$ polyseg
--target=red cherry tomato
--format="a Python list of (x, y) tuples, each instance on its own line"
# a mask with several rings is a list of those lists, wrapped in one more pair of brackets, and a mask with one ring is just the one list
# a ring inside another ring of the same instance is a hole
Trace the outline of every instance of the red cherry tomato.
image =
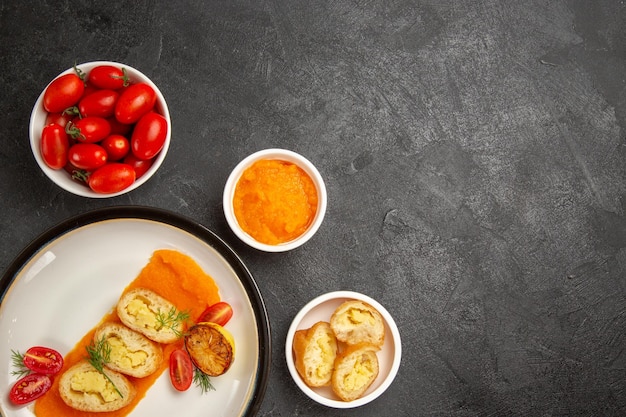
[(131, 139), (131, 148), (134, 155), (140, 159), (151, 159), (160, 152), (164, 145), (168, 128), (166, 119), (158, 113), (150, 112), (139, 119), (133, 131)]
[(84, 117), (84, 118), (76, 120), (66, 127), (66, 131), (71, 137), (81, 142), (92, 143), (98, 142), (107, 137), (111, 131), (111, 127), (106, 119), (99, 117)]
[(111, 127), (111, 134), (117, 134), (127, 136), (131, 131), (133, 127), (134, 126), (130, 124), (126, 124), (120, 123), (114, 116), (107, 118), (107, 120)]
[(128, 153), (130, 149), (130, 145), (128, 139), (121, 135), (116, 134), (112, 134), (106, 138), (101, 142), (102, 147), (105, 149), (108, 156), (108, 161), (116, 161), (120, 160), (125, 157)]
[(98, 90), (89, 95), (82, 98), (78, 103), (78, 107), (80, 114), (83, 117), (95, 116), (105, 118), (112, 116), (114, 113), (115, 105), (119, 96), (118, 92), (111, 90)]
[(23, 362), (26, 367), (36, 373), (52, 375), (58, 373), (61, 369), (64, 363), (63, 357), (60, 353), (53, 349), (40, 346), (35, 346), (28, 349), (24, 355), (24, 359)]
[(109, 163), (99, 168), (89, 175), (88, 184), (89, 186), (94, 192), (106, 194), (118, 192), (123, 190), (130, 186), (135, 180), (135, 171), (130, 165), (117, 162)]
[(75, 105), (79, 100), (84, 92), (85, 86), (83, 81), (79, 76), (74, 73), (70, 73), (61, 76), (52, 81), (45, 91), (43, 98), (43, 105), (46, 111), (53, 113), (61, 112), (67, 108)]
[(33, 401), (42, 396), (50, 389), (52, 382), (48, 375), (34, 373), (26, 376), (18, 380), (12, 387), (9, 393), (9, 397), (12, 403), (16, 405), (21, 405)]
[(147, 160), (142, 160), (133, 155), (131, 151), (126, 156), (123, 161), (125, 163), (133, 167), (136, 174), (136, 178), (143, 176), (149, 169), (152, 165), (154, 161), (153, 159)]
[(88, 81), (98, 88), (105, 89), (117, 90), (129, 84), (129, 80), (125, 72), (125, 69), (110, 65), (101, 65), (93, 68), (90, 72), (88, 77)]
[(69, 121), (73, 120), (75, 116), (71, 114), (64, 112), (58, 113), (48, 113), (46, 120), (45, 125), (48, 125), (54, 123), (64, 128), (68, 123)]
[(197, 322), (208, 322), (215, 323), (223, 327), (231, 318), (233, 314), (232, 306), (225, 302), (221, 301), (208, 307), (202, 314)]
[(84, 91), (81, 97), (81, 99), (82, 99), (95, 92), (99, 90), (99, 88), (90, 83), (87, 83), (85, 87)]
[(190, 387), (193, 379), (193, 365), (189, 354), (184, 349), (178, 348), (170, 353), (169, 371), (171, 382), (175, 389), (179, 391), (185, 391)]
[(153, 88), (149, 85), (145, 83), (138, 83), (130, 86), (123, 91), (118, 100), (115, 109), (115, 116), (118, 121), (122, 123), (131, 124), (136, 122), (144, 115), (153, 109), (156, 99), (156, 94)]
[(90, 171), (98, 168), (106, 164), (108, 157), (106, 150), (100, 145), (93, 143), (76, 143), (69, 148), (68, 157), (69, 162), (77, 168)]
[(51, 168), (57, 170), (63, 168), (67, 162), (68, 158), (69, 140), (64, 128), (57, 124), (53, 123), (44, 127), (42, 131), (41, 146), (41, 152), (44, 162)]

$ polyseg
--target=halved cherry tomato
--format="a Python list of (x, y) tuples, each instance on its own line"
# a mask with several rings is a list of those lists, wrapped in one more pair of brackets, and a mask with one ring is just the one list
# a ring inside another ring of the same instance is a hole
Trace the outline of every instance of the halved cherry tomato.
[(120, 160), (125, 157), (128, 153), (130, 149), (130, 145), (128, 139), (121, 135), (117, 134), (112, 134), (101, 142), (102, 147), (105, 149), (108, 156), (108, 161), (116, 161)]
[(66, 132), (73, 138), (81, 142), (92, 143), (98, 142), (108, 136), (111, 131), (111, 127), (106, 119), (99, 117), (84, 117), (84, 118), (76, 120), (66, 126)]
[(9, 393), (9, 397), (12, 403), (16, 405), (21, 405), (33, 401), (42, 396), (50, 389), (52, 382), (48, 375), (34, 373), (26, 376), (18, 380), (12, 387)]
[(52, 81), (45, 91), (43, 98), (43, 105), (46, 111), (53, 113), (61, 112), (67, 108), (75, 105), (79, 100), (84, 92), (85, 86), (83, 80), (75, 73), (70, 73), (61, 76)]
[(134, 169), (130, 165), (117, 162), (109, 163), (99, 168), (89, 175), (88, 184), (94, 192), (107, 194), (121, 191), (128, 187), (134, 182), (136, 177)]
[(115, 111), (115, 116), (118, 121), (122, 123), (131, 124), (136, 122), (144, 115), (153, 109), (156, 99), (156, 93), (152, 87), (145, 83), (138, 83), (130, 86), (123, 91), (116, 104)]
[(190, 387), (193, 380), (193, 365), (189, 354), (184, 349), (178, 348), (170, 354), (169, 368), (169, 372), (172, 385), (179, 391), (185, 391)]
[(112, 116), (114, 113), (115, 105), (119, 96), (118, 92), (111, 90), (98, 90), (84, 97), (78, 102), (78, 108), (81, 116), (84, 117), (94, 116), (106, 118)]
[(101, 65), (93, 68), (90, 72), (88, 77), (88, 81), (97, 87), (103, 89), (117, 90), (128, 85), (129, 81), (124, 68), (120, 68), (110, 65)]
[(152, 165), (155, 159), (146, 160), (142, 160), (133, 155), (131, 151), (126, 156), (123, 161), (123, 162), (132, 166), (136, 174), (136, 178), (140, 177), (146, 173)]
[(93, 143), (76, 143), (69, 148), (68, 155), (68, 160), (77, 168), (90, 171), (98, 168), (107, 163), (108, 157), (107, 151), (100, 145)]
[(160, 152), (164, 145), (168, 129), (167, 122), (165, 118), (159, 114), (154, 112), (150, 112), (141, 117), (135, 126), (131, 138), (131, 148), (134, 155), (140, 159), (151, 159)]
[(68, 158), (69, 140), (64, 128), (57, 124), (53, 123), (44, 127), (42, 131), (41, 146), (41, 152), (44, 162), (51, 168), (57, 170), (63, 168), (67, 162)]
[(217, 303), (210, 306), (202, 313), (198, 322), (209, 322), (218, 324), (223, 327), (231, 318), (233, 314), (232, 306), (225, 302), (221, 301)]
[(45, 374), (49, 375), (58, 373), (61, 369), (64, 363), (63, 356), (55, 350), (50, 348), (39, 346), (35, 346), (28, 349), (24, 355), (23, 364), (29, 369), (36, 373)]

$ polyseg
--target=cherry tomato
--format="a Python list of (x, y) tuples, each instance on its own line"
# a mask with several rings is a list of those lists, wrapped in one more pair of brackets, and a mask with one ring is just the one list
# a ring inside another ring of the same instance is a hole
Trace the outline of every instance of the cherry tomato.
[(50, 389), (52, 382), (48, 375), (33, 373), (18, 380), (12, 387), (9, 394), (9, 397), (12, 403), (16, 405), (21, 405), (33, 401), (42, 396)]
[(69, 148), (68, 155), (68, 160), (77, 168), (90, 171), (98, 168), (106, 164), (108, 157), (106, 150), (100, 145), (93, 143), (76, 143)]
[(67, 162), (68, 158), (69, 140), (64, 128), (57, 124), (53, 123), (44, 127), (42, 131), (41, 146), (41, 152), (44, 162), (51, 168), (57, 170), (63, 168)]
[(110, 135), (111, 127), (106, 119), (99, 117), (86, 117), (74, 121), (66, 127), (66, 131), (71, 137), (80, 141), (80, 142), (93, 143), (98, 142)]
[(223, 327), (231, 318), (233, 314), (232, 306), (225, 302), (221, 301), (208, 307), (202, 314), (197, 322), (208, 322), (215, 323)]
[(111, 134), (128, 135), (132, 129), (133, 125), (129, 124), (125, 124), (121, 123), (113, 116), (113, 117), (106, 118), (111, 127)]
[(81, 98), (82, 99), (95, 92), (99, 90), (99, 88), (90, 83), (85, 84), (85, 88)]
[(23, 362), (26, 367), (36, 373), (45, 374), (49, 375), (58, 373), (61, 369), (64, 363), (63, 356), (55, 350), (50, 348), (39, 346), (35, 346), (28, 349), (24, 355), (24, 359)]
[(79, 100), (84, 92), (85, 86), (83, 81), (76, 73), (69, 73), (61, 76), (52, 81), (45, 91), (43, 98), (43, 105), (46, 111), (53, 113), (61, 112), (67, 108), (75, 105)]
[(90, 72), (88, 77), (88, 81), (98, 88), (105, 89), (117, 90), (128, 85), (129, 81), (124, 68), (120, 68), (110, 65), (101, 65), (93, 68)]
[(123, 161), (125, 163), (133, 167), (136, 174), (136, 178), (140, 177), (146, 173), (152, 165), (154, 161), (153, 159), (147, 160), (142, 160), (133, 155), (131, 151), (126, 156)]
[(166, 119), (162, 116), (154, 112), (150, 112), (139, 119), (133, 131), (131, 138), (131, 148), (134, 155), (140, 159), (150, 159), (160, 152), (164, 145), (168, 128)]
[(114, 113), (115, 105), (119, 96), (118, 92), (111, 90), (98, 90), (89, 95), (86, 96), (81, 99), (78, 104), (79, 113), (84, 117), (95, 116), (105, 118), (112, 116)]
[(178, 348), (170, 354), (169, 372), (172, 385), (179, 391), (185, 391), (190, 387), (193, 379), (193, 365), (189, 354), (184, 349)]
[(105, 149), (108, 156), (108, 161), (116, 161), (120, 160), (125, 157), (128, 153), (130, 149), (130, 145), (128, 139), (121, 135), (116, 134), (112, 134), (106, 138), (101, 142), (102, 147)]
[(121, 191), (130, 186), (135, 180), (135, 171), (130, 165), (117, 162), (109, 163), (99, 168), (89, 175), (88, 184), (94, 192), (107, 194)]
[(64, 112), (58, 113), (48, 113), (46, 120), (45, 125), (48, 125), (54, 123), (64, 128), (68, 123), (69, 121), (73, 120), (75, 116), (71, 114)]
[(156, 94), (153, 88), (149, 85), (145, 83), (138, 83), (130, 86), (123, 91), (118, 100), (115, 109), (115, 116), (118, 121), (122, 123), (131, 124), (136, 122), (144, 115), (153, 109), (156, 99)]
[(72, 163), (68, 161), (64, 168), (65, 171), (71, 176), (72, 180), (78, 183), (82, 184), (86, 186), (88, 185), (88, 178), (90, 174), (87, 170), (76, 168)]

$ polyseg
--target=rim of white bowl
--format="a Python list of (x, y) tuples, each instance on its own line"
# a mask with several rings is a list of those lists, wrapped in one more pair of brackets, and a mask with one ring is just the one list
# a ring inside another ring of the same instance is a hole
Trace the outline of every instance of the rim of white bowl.
[[(323, 405), (334, 408), (356, 408), (372, 402), (387, 390), (397, 375), (401, 361), (402, 350), (400, 333), (395, 321), (387, 309), (374, 299), (364, 294), (352, 291), (341, 290), (323, 294), (313, 299), (304, 306), (296, 315), (292, 321), (288, 331), (285, 343), (285, 353), (288, 370), (297, 386), (311, 399)], [(293, 358), (293, 341), (295, 333), (298, 329), (299, 324), (310, 311), (323, 303), (335, 299), (353, 299), (366, 302), (379, 311), (385, 321), (388, 328), (392, 336), (394, 347), (394, 357), (388, 374), (381, 384), (374, 390), (368, 394), (358, 399), (349, 402), (331, 399), (321, 395), (305, 384), (295, 368), (295, 364)]]
[[(290, 150), (278, 148), (270, 148), (255, 152), (245, 158), (237, 164), (229, 176), (224, 187), (223, 200), (223, 208), (226, 219), (231, 229), (240, 240), (252, 247), (267, 252), (285, 252), (296, 248), (307, 242), (317, 232), (323, 221), (327, 206), (327, 192), (323, 178), (315, 166), (306, 158), (302, 155)], [(255, 162), (263, 159), (281, 160), (294, 163), (304, 170), (312, 179), (316, 187), (318, 195), (318, 205), (315, 219), (306, 232), (294, 240), (276, 245), (271, 245), (259, 242), (241, 228), (235, 216), (232, 203), (237, 182), (244, 171)]]
[(61, 188), (75, 195), (92, 198), (109, 198), (125, 194), (139, 187), (150, 179), (160, 167), (164, 160), (170, 146), (172, 129), (170, 113), (167, 103), (161, 91), (152, 80), (139, 70), (129, 65), (113, 61), (91, 61), (75, 65), (77, 68), (87, 73), (97, 65), (111, 65), (126, 69), (131, 80), (138, 82), (145, 82), (153, 88), (157, 96), (156, 104), (158, 112), (165, 117), (168, 123), (168, 129), (163, 147), (148, 170), (129, 187), (116, 193), (104, 194), (94, 192), (89, 188), (72, 180), (68, 173), (64, 170), (54, 170), (47, 166), (42, 158), (40, 149), (41, 131), (44, 126), (47, 113), (43, 107), (43, 98), (45, 90), (58, 77), (75, 71), (73, 66), (62, 72), (52, 79), (41, 92), (32, 110), (29, 123), (29, 137), (32, 152), (37, 163), (45, 175), (54, 183)]

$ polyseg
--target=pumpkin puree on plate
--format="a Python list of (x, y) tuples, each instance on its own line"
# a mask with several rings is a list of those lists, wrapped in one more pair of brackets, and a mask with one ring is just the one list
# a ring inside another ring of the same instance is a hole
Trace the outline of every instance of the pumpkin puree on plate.
[[(189, 312), (191, 321), (196, 321), (200, 316), (206, 307), (220, 301), (219, 290), (213, 279), (203, 271), (200, 267), (191, 257), (174, 250), (157, 250), (153, 254), (148, 264), (144, 267), (136, 278), (124, 289), (123, 293), (134, 288), (142, 287), (152, 290), (176, 305), (178, 310)], [(59, 375), (55, 377), (52, 387), (46, 394), (35, 402), (34, 412), (37, 417), (120, 417), (127, 416), (143, 398), (148, 390), (162, 373), (169, 368), (169, 356), (174, 349), (183, 346), (182, 340), (172, 344), (163, 345), (163, 362), (158, 370), (150, 376), (143, 378), (126, 377), (134, 384), (137, 391), (135, 399), (127, 406), (115, 412), (86, 413), (68, 407), (61, 398), (59, 392), (59, 383), (60, 375), (72, 366), (87, 356), (86, 348), (92, 341), (94, 333), (99, 324), (109, 321), (114, 322), (120, 322), (113, 305), (112, 310), (103, 317), (100, 323), (96, 323), (93, 329), (86, 334), (64, 358), (64, 365)]]
[(273, 245), (288, 242), (295, 239), (304, 233), (313, 222), (317, 209), (318, 199), (316, 187), (309, 175), (301, 168), (290, 162), (278, 160), (261, 160), (256, 162), (244, 171), (236, 186), (233, 200), (235, 216), (242, 229), (259, 242)]

